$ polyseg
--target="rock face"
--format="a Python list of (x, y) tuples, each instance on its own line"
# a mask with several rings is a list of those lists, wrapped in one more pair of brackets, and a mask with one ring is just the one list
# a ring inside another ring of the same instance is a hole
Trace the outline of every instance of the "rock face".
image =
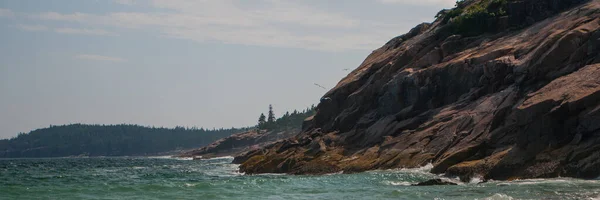
[[(319, 103), (317, 114), (306, 122), (302, 132), (296, 136), (247, 153), (235, 158), (234, 162), (241, 163), (240, 170), (249, 174), (260, 173), (319, 174), (343, 171), (347, 173), (376, 169), (419, 167), (431, 162), (434, 166), (432, 172), (460, 176), (464, 181), (476, 175), (498, 180), (563, 176), (593, 178), (600, 176), (600, 31), (600, 2), (596, 0), (583, 2), (559, 0), (530, 0), (526, 1), (510, 1), (509, 22), (520, 21), (521, 26), (502, 31), (467, 37), (453, 34), (440, 19), (430, 24), (421, 24), (407, 34), (394, 39), (367, 57), (365, 61), (324, 96), (332, 100)], [(557, 8), (569, 4), (562, 12)], [(499, 26), (509, 26), (505, 21)]]
[(235, 134), (217, 141), (207, 146), (197, 149), (185, 152), (177, 156), (180, 157), (197, 157), (201, 156), (204, 159), (212, 158), (216, 157), (237, 155), (238, 154), (265, 146), (281, 139), (282, 139), (291, 137), (300, 132), (300, 130), (291, 128), (286, 130), (271, 131), (261, 130), (252, 130), (245, 132)]

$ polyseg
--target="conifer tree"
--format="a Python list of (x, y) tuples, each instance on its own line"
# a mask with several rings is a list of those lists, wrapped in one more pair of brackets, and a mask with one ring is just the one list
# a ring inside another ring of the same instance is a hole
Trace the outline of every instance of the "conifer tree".
[(273, 110), (272, 105), (269, 105), (269, 109), (268, 118), (267, 122), (270, 123), (276, 122), (275, 121), (275, 116)]
[(261, 114), (258, 121), (258, 128), (261, 129), (265, 129), (266, 127), (266, 117), (263, 112), (262, 114), (261, 112)]

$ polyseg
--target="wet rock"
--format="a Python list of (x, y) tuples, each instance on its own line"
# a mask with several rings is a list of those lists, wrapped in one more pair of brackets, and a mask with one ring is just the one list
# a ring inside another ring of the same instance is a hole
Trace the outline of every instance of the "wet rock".
[(430, 180), (429, 180), (415, 184), (410, 185), (413, 186), (425, 186), (442, 185), (459, 185), (456, 183), (440, 179), (432, 179)]
[[(593, 178), (600, 176), (600, 58), (597, 47), (600, 43), (600, 1), (587, 1), (579, 5), (567, 0), (510, 1), (509, 19), (503, 18), (503, 26), (513, 26), (515, 20), (520, 21), (521, 28), (468, 37), (450, 34), (447, 27), (439, 21), (418, 26), (408, 34), (394, 39), (383, 47), (372, 52), (359, 67), (346, 76), (324, 96), (332, 99), (319, 104), (315, 116), (306, 120), (302, 133), (236, 158), (242, 164), (240, 170), (250, 174), (274, 172), (296, 174), (318, 174), (342, 171), (349, 173), (376, 169), (415, 168), (431, 163), (433, 172), (456, 176), (466, 180), (472, 177), (499, 180), (523, 178), (570, 177)], [(524, 24), (527, 18), (533, 20), (531, 27)], [(466, 6), (477, 0), (460, 3)]]
[(288, 129), (290, 130), (277, 131), (255, 130), (234, 134), (228, 137), (219, 140), (205, 147), (184, 152), (177, 157), (189, 157), (203, 159), (208, 159), (216, 157), (237, 155), (244, 152), (264, 147), (278, 140), (290, 137), (301, 131), (298, 129)]

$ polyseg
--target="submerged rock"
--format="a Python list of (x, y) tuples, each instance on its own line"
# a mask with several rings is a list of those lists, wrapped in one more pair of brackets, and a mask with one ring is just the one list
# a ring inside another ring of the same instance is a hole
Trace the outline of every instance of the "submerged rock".
[(458, 185), (458, 184), (453, 182), (447, 181), (440, 179), (433, 179), (429, 180), (415, 184), (412, 184), (412, 186), (425, 186), (442, 185)]
[[(569, 177), (595, 178), (600, 176), (600, 19), (600, 1), (574, 1), (562, 0), (558, 1), (532, 0), (528, 1), (511, 1), (508, 22), (502, 22), (504, 26), (513, 26), (513, 20), (524, 23), (516, 27), (478, 35), (462, 36), (454, 34), (450, 25), (438, 20), (430, 24), (422, 24), (407, 34), (394, 39), (381, 48), (372, 52), (363, 63), (323, 96), (331, 99), (318, 105), (316, 115), (305, 122), (302, 132), (296, 136), (249, 152), (235, 158), (235, 163), (241, 163), (240, 170), (249, 174), (260, 173), (321, 174), (342, 171), (350, 173), (376, 169), (405, 168), (419, 167), (431, 162), (434, 166), (432, 172), (467, 178), (481, 175), (485, 179), (501, 180), (522, 178)], [(532, 18), (532, 25), (525, 24), (525, 18)]]

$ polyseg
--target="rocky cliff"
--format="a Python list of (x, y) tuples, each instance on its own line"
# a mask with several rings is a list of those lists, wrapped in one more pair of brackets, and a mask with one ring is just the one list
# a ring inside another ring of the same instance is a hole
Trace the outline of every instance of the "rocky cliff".
[(465, 180), (473, 176), (482, 176), (487, 179), (508, 179), (564, 176), (594, 178), (600, 175), (600, 1), (553, 0), (473, 0), (459, 2), (456, 8), (440, 12), (436, 21), (419, 25), (406, 34), (393, 39), (382, 47), (372, 52), (361, 65), (330, 90), (318, 106), (316, 115), (306, 121), (301, 134), (235, 158), (234, 162), (241, 163), (240, 170), (249, 174), (260, 173), (320, 174), (343, 171), (347, 173), (378, 169), (417, 167), (430, 163), (434, 165), (432, 172), (458, 176)]
[(181, 153), (176, 157), (200, 157), (203, 159), (226, 156), (233, 156), (248, 151), (257, 149), (268, 145), (281, 139), (292, 137), (300, 132), (300, 129), (291, 128), (271, 131), (265, 130), (257, 130), (257, 129), (235, 134), (221, 139), (204, 147), (197, 149)]

